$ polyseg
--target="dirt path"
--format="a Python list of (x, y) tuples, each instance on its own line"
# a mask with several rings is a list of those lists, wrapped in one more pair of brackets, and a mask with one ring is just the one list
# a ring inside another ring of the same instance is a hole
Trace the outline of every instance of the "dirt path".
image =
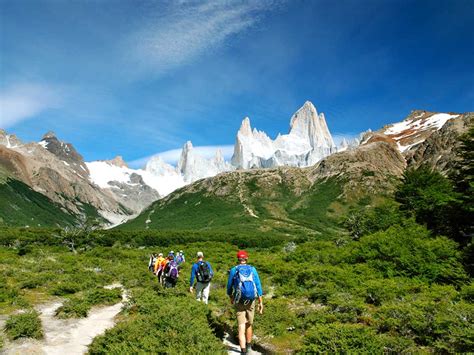
[[(240, 354), (240, 347), (238, 343), (238, 340), (236, 339), (228, 333), (225, 333), (224, 337), (223, 342), (227, 350), (229, 355), (233, 355)], [(262, 353), (252, 350), (247, 354), (254, 355), (258, 355)]]
[[(91, 309), (87, 318), (62, 320), (54, 316), (56, 309), (62, 305), (62, 301), (56, 301), (41, 305), (36, 308), (40, 314), (44, 335), (44, 339), (39, 341), (38, 340), (26, 339), (7, 343), (2, 351), (6, 354), (65, 354), (69, 355), (82, 354), (87, 353), (87, 348), (96, 336), (103, 334), (107, 329), (112, 328), (115, 324), (115, 317), (121, 310), (125, 301), (128, 299), (125, 290), (122, 295), (122, 302), (116, 304), (111, 306), (101, 307), (95, 307)], [(122, 286), (118, 284), (107, 286), (107, 288), (117, 288)]]

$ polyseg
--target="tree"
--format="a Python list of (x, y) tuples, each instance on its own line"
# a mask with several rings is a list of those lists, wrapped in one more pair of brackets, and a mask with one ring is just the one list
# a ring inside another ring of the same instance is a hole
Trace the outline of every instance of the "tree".
[(428, 167), (421, 167), (416, 169), (409, 169), (403, 174), (402, 182), (399, 186), (395, 194), (396, 201), (400, 203), (400, 210), (410, 216), (414, 216), (417, 222), (425, 225), (435, 233), (450, 236), (452, 237), (456, 235), (455, 227), (452, 222), (454, 213), (453, 206), (459, 203), (460, 194), (455, 191), (452, 182), (440, 173)]

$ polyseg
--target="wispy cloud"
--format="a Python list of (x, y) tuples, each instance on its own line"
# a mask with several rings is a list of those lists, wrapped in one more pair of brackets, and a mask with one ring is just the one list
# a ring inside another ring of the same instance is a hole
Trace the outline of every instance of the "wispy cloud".
[(270, 0), (233, 2), (227, 1), (210, 1), (200, 2), (177, 2), (167, 7), (161, 5), (160, 14), (150, 16), (149, 23), (135, 33), (129, 38), (127, 46), (133, 44), (131, 53), (133, 59), (160, 74), (165, 71), (190, 62), (204, 54), (208, 53), (223, 45), (231, 36), (241, 33), (257, 24), (264, 13), (276, 6), (280, 1)]
[[(159, 156), (167, 163), (175, 165), (179, 159), (182, 151), (182, 149), (173, 149), (165, 151), (150, 156), (144, 157), (127, 163), (131, 168), (139, 168), (144, 167), (149, 159), (154, 156)], [(211, 158), (215, 156), (217, 150), (220, 149), (225, 160), (229, 160), (232, 156), (234, 148), (233, 145), (214, 145), (212, 146), (199, 146), (193, 147), (194, 151), (201, 156), (205, 158)]]
[(50, 86), (38, 84), (17, 84), (8, 87), (0, 91), (0, 128), (8, 128), (24, 120), (31, 118), (40, 113), (48, 109), (54, 108), (60, 106), (61, 98), (57, 91)]

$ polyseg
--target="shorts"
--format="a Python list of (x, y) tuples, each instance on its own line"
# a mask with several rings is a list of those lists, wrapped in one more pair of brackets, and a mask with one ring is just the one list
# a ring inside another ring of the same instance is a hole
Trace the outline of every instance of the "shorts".
[(247, 324), (252, 325), (253, 323), (255, 311), (255, 300), (246, 304), (240, 302), (235, 304), (236, 313), (237, 317), (238, 325), (249, 323)]

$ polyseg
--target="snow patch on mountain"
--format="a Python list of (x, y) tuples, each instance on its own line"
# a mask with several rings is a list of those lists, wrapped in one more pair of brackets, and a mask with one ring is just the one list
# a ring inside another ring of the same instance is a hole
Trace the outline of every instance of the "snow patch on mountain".
[(423, 111), (422, 112), (413, 114), (403, 121), (389, 126), (382, 133), (393, 139), (402, 153), (406, 152), (424, 141), (430, 133), (440, 129), (451, 119), (459, 117), (459, 114), (439, 113), (433, 114)]

